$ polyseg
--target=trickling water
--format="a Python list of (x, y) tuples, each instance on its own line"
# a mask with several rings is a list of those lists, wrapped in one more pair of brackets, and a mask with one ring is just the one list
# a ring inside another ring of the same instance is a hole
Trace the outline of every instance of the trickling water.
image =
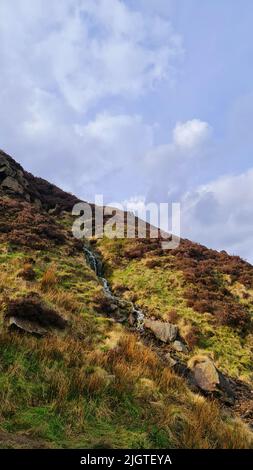
[(102, 277), (103, 269), (102, 262), (94, 253), (91, 249), (84, 245), (84, 251), (85, 257), (87, 262), (91, 268), (96, 274), (102, 284), (105, 295), (113, 301), (120, 306), (128, 305), (130, 307), (132, 315), (134, 316), (136, 329), (139, 331), (143, 331), (144, 327), (144, 322), (145, 316), (142, 310), (136, 307), (131, 301), (123, 300), (113, 294), (106, 278)]
[(141, 309), (137, 309), (133, 306), (132, 314), (136, 316), (136, 326), (137, 330), (142, 331), (143, 331), (144, 327), (144, 324), (145, 316), (142, 310)]
[(97, 258), (91, 250), (85, 246), (84, 247), (84, 251), (85, 257), (87, 262), (91, 268), (96, 274), (99, 278), (101, 276), (102, 268), (102, 264)]
[(112, 293), (109, 285), (107, 279), (106, 279), (102, 277), (100, 277), (100, 279), (103, 285), (103, 287), (105, 294), (112, 298), (116, 298), (115, 297)]

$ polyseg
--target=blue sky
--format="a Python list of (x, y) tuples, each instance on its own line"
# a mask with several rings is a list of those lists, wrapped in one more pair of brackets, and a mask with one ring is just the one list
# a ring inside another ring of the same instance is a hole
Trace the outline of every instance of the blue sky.
[(106, 202), (130, 202), (133, 207), (142, 207), (150, 201), (167, 202), (180, 201), (182, 205), (182, 235), (212, 247), (239, 254), (253, 263), (253, 163), (252, 159), (253, 137), (253, 4), (251, 0), (129, 0), (27, 0), (0, 0), (0, 55), (1, 65), (0, 88), (0, 146), (33, 173), (42, 176), (85, 199), (93, 200), (96, 193), (103, 194)]

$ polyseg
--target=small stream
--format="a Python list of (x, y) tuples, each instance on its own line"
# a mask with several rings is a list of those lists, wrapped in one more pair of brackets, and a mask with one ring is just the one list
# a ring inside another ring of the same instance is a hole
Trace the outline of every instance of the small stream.
[[(116, 311), (123, 313), (123, 321), (128, 320), (130, 325), (136, 330), (142, 333), (144, 329), (145, 316), (143, 311), (132, 303), (113, 294), (108, 281), (103, 275), (103, 264), (99, 256), (93, 252), (91, 248), (86, 245), (84, 247), (84, 254), (87, 262), (96, 275), (103, 288), (104, 294), (110, 299), (113, 308), (116, 305)], [(173, 363), (169, 365), (177, 374), (185, 379), (190, 387), (195, 386), (194, 391), (197, 386), (202, 395), (204, 389), (197, 383), (192, 371), (188, 367), (175, 352), (170, 359)], [(222, 382), (220, 382), (219, 399), (225, 404), (229, 404), (229, 407), (234, 404), (236, 393), (233, 389), (229, 379), (220, 372), (218, 377), (222, 378)], [(164, 355), (163, 348), (157, 352), (159, 358), (165, 362), (165, 366), (168, 362), (168, 354)], [(114, 314), (114, 320), (120, 323), (123, 322), (112, 307), (112, 315)], [(220, 390), (223, 394), (220, 398)], [(246, 395), (246, 400), (248, 399)]]
[(85, 244), (84, 249), (84, 253), (86, 261), (92, 270), (94, 271), (103, 287), (104, 294), (115, 304), (121, 309), (123, 309), (127, 307), (133, 319), (134, 324), (133, 326), (139, 331), (144, 331), (144, 324), (145, 316), (142, 310), (136, 306), (131, 302), (114, 295), (110, 287), (109, 283), (107, 279), (103, 277), (103, 264), (99, 257), (88, 247)]

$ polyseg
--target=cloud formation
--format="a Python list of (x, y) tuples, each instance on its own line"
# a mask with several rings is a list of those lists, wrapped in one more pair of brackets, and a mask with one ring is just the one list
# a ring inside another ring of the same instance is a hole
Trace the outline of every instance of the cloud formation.
[(210, 127), (207, 123), (202, 121), (198, 119), (194, 119), (188, 121), (184, 123), (180, 122), (177, 123), (173, 131), (173, 136), (175, 144), (181, 149), (192, 150), (204, 143), (208, 137), (210, 133)]
[(253, 217), (253, 169), (239, 175), (225, 176), (198, 188), (194, 191), (184, 195), (182, 204), (183, 210), (182, 218), (183, 224), (183, 233), (197, 241), (200, 232), (208, 245), (218, 249), (224, 249), (233, 254), (239, 253), (244, 257), (253, 261), (253, 249), (252, 245), (253, 233), (253, 227), (252, 223)]
[[(139, 11), (118, 0), (67, 0), (63, 2), (52, 0), (45, 9), (44, 0), (15, 0), (11, 3), (7, 0), (3, 0), (0, 5), (0, 16), (5, 19), (0, 32), (0, 55), (3, 68), (0, 79), (0, 97), (2, 105), (0, 111), (1, 145), (35, 173), (54, 180), (58, 184), (86, 198), (91, 198), (102, 178), (124, 170), (128, 166), (128, 174), (134, 159), (140, 160), (152, 145), (152, 125), (146, 124), (139, 113), (128, 114), (119, 109), (155, 89), (162, 80), (169, 84), (173, 78), (174, 66), (182, 54), (182, 41), (180, 36), (174, 32), (170, 22), (152, 11)], [(117, 108), (112, 111), (104, 111), (111, 107)], [(99, 191), (107, 191), (102, 187)]]
[(5, 75), (14, 78), (14, 74), (18, 75), (20, 80), (33, 91), (39, 89), (55, 95), (59, 94), (68, 106), (75, 111), (83, 114), (100, 99), (110, 96), (128, 95), (137, 96), (153, 86), (161, 80), (170, 78), (170, 68), (173, 64), (173, 60), (181, 53), (181, 37), (174, 33), (169, 22), (157, 16), (144, 15), (137, 11), (129, 9), (125, 3), (119, 0), (86, 0), (82, 2), (75, 0), (67, 0), (63, 2), (52, 0), (45, 10), (43, 0), (14, 0), (11, 4), (6, 0), (2, 0), (0, 14), (5, 20), (1, 33), (1, 55), (4, 59)]
[(144, 210), (146, 202), (183, 202), (183, 232), (185, 236), (218, 248), (225, 248), (253, 260), (250, 223), (252, 200), (252, 146), (253, 72), (249, 58), (252, 54), (252, 29), (253, 7), (251, 0), (244, 0), (244, 10), (236, 0), (230, 0), (229, 11), (226, 2), (204, 2), (200, 9), (198, 0), (138, 0), (52, 0), (45, 5), (45, 0), (0, 0), (0, 57), (1, 63), (0, 86), (0, 146), (33, 173), (42, 176), (85, 199), (93, 200), (96, 193), (103, 193), (105, 202), (124, 201)]

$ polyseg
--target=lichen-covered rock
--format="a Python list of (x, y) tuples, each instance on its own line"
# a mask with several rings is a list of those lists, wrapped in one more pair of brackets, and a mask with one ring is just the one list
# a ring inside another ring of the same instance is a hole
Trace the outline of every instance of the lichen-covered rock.
[(153, 332), (156, 338), (163, 342), (168, 343), (174, 341), (177, 336), (178, 332), (178, 327), (168, 322), (164, 323), (163, 322), (154, 320), (146, 319), (144, 322), (144, 327), (147, 328)]
[(218, 370), (216, 369), (215, 365), (210, 357), (202, 355), (204, 356), (196, 356), (191, 359), (188, 364), (189, 368), (192, 370), (196, 383), (198, 387), (207, 392), (212, 392), (216, 391), (219, 384), (220, 383)]

